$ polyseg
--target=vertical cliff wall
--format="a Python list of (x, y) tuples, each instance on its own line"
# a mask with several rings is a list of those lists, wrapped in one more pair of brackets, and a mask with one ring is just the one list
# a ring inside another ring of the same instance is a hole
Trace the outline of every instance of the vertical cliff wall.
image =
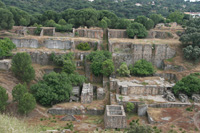
[(159, 68), (163, 67), (162, 66), (162, 63), (164, 59), (168, 59), (174, 57), (176, 53), (174, 49), (172, 49), (169, 45), (165, 44), (157, 44), (153, 45), (149, 44), (134, 44), (130, 42), (115, 42), (109, 41), (109, 49), (111, 53), (112, 51), (113, 58), (116, 68), (117, 68), (122, 64), (120, 63), (125, 62), (127, 63), (127, 65), (134, 64), (137, 60), (144, 59), (148, 61), (154, 63), (152, 64)]

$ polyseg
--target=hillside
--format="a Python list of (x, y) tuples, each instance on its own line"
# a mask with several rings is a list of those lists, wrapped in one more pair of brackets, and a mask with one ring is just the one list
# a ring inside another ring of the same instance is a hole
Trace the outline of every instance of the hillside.
[(53, 10), (59, 12), (63, 11), (70, 8), (77, 9), (89, 8), (93, 8), (99, 10), (108, 10), (114, 12), (117, 16), (125, 18), (134, 18), (139, 15), (143, 15), (148, 16), (153, 13), (156, 13), (161, 14), (164, 16), (168, 16), (170, 12), (177, 11), (175, 10), (184, 11), (199, 12), (200, 10), (199, 6), (200, 2), (196, 3), (184, 2), (184, 0), (155, 0), (151, 1), (147, 0), (128, 0), (120, 2), (116, 2), (116, 0), (96, 0), (92, 2), (91, 2), (87, 0), (39, 0), (1, 0), (8, 6), (15, 6), (28, 12), (32, 14), (42, 13), (46, 11), (47, 10)]
[(36, 128), (34, 128), (27, 125), (22, 121), (18, 120), (17, 118), (5, 115), (0, 114), (0, 120), (1, 118), (0, 125), (0, 132), (3, 133), (34, 133), (39, 132), (39, 128), (34, 127)]

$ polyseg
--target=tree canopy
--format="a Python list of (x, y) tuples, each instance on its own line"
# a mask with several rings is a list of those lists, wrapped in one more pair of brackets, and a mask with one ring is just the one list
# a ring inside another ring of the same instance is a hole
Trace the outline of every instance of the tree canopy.
[(72, 85), (82, 85), (85, 81), (85, 77), (77, 74), (72, 74), (60, 73), (51, 72), (50, 74), (46, 75), (43, 76), (43, 80), (38, 82), (37, 84), (31, 86), (31, 91), (34, 96), (39, 103), (45, 106), (50, 106), (57, 103), (66, 101), (70, 101), (69, 100), (72, 90)]
[(176, 85), (172, 87), (172, 92), (173, 90), (174, 94), (178, 95), (179, 93), (183, 93), (189, 96), (190, 96), (195, 93), (196, 94), (200, 94), (200, 74), (198, 73), (193, 73), (195, 74), (191, 74), (183, 78), (175, 84)]
[(0, 58), (4, 58), (5, 57), (13, 55), (11, 53), (11, 52), (15, 47), (16, 49), (16, 45), (8, 38), (3, 38), (5, 39), (0, 39)]
[(12, 64), (11, 69), (15, 76), (22, 81), (25, 82), (29, 83), (29, 82), (35, 78), (35, 71), (31, 65), (32, 63), (30, 55), (27, 53), (18, 53), (13, 57), (12, 62)]

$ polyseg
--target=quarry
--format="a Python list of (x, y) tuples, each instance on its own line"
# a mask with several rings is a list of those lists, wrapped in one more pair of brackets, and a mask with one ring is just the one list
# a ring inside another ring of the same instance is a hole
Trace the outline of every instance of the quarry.
[[(187, 132), (198, 132), (197, 129), (200, 130), (200, 95), (196, 94), (192, 94), (192, 100), (185, 94), (174, 95), (171, 90), (175, 83), (183, 77), (192, 73), (198, 72), (200, 70), (198, 65), (194, 66), (185, 62), (181, 57), (183, 56), (180, 50), (180, 43), (178, 39), (177, 31), (184, 31), (184, 29), (175, 23), (171, 23), (171, 27), (166, 27), (159, 24), (153, 29), (148, 32), (148, 37), (144, 39), (129, 39), (125, 29), (108, 29), (104, 30), (100, 28), (76, 28), (70, 33), (61, 33), (55, 32), (55, 28), (49, 27), (43, 27), (39, 36), (33, 35), (35, 27), (15, 27), (10, 31), (0, 32), (0, 38), (9, 37), (17, 48), (12, 51), (14, 55), (19, 52), (25, 52), (31, 55), (32, 64), (36, 72), (36, 79), (30, 83), (33, 84), (42, 79), (43, 75), (60, 69), (53, 62), (50, 57), (52, 52), (58, 55), (63, 55), (67, 53), (73, 52), (76, 66), (76, 71), (87, 78), (87, 82), (80, 86), (73, 86), (72, 90), (73, 94), (68, 102), (59, 103), (47, 108), (38, 104), (35, 110), (24, 120), (31, 125), (35, 125), (39, 124), (45, 127), (54, 127), (57, 132), (59, 127), (65, 126), (66, 122), (72, 122), (76, 131), (84, 132), (101, 131), (105, 130), (109, 132), (119, 129), (123, 132), (127, 128), (132, 120), (139, 119), (141, 124), (147, 124), (152, 126), (156, 126), (164, 131), (170, 129), (173, 124), (176, 130), (183, 129)], [(133, 64), (142, 58), (153, 64), (156, 69), (156, 73), (151, 76), (143, 77), (127, 76), (129, 77), (121, 77), (114, 73), (108, 77), (104, 76), (97, 76), (92, 73), (91, 67), (91, 62), (86, 60), (86, 56), (90, 54), (94, 49), (99, 50), (107, 50), (112, 53), (112, 59), (117, 70), (123, 61), (128, 65)], [(9, 100), (12, 99), (11, 93), (13, 88), (19, 81), (14, 77), (10, 71), (12, 58), (0, 60), (0, 74), (2, 77), (0, 80), (0, 85), (6, 88), (9, 95)], [(88, 43), (92, 49), (86, 51), (77, 50), (77, 45), (81, 43)], [(129, 113), (127, 110), (127, 103), (133, 103), (134, 107)], [(14, 113), (15, 105), (10, 105), (8, 112)], [(51, 119), (56, 120), (56, 122), (47, 122)], [(52, 128), (46, 128), (51, 132)], [(185, 111), (190, 109), (193, 111)]]

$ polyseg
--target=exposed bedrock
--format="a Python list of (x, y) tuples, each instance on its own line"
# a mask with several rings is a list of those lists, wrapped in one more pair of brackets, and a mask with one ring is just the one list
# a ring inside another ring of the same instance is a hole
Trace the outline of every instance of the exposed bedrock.
[(169, 45), (165, 44), (157, 44), (153, 45), (149, 44), (134, 44), (126, 42), (121, 43), (117, 42), (111, 42), (110, 40), (109, 44), (109, 48), (110, 52), (112, 52), (114, 63), (117, 69), (121, 64), (122, 62), (126, 62), (127, 64), (128, 65), (133, 64), (133, 66), (135, 62), (141, 59), (144, 59), (148, 61), (154, 63), (152, 64), (159, 68), (162, 68), (163, 61), (164, 59), (168, 59), (174, 57), (176, 53), (174, 49), (172, 49)]
[(76, 46), (81, 43), (83, 42), (87, 42), (93, 49), (95, 47), (100, 48), (100, 44), (103, 42), (100, 40), (79, 40), (67, 38), (53, 38), (45, 39), (41, 41), (40, 41), (36, 39), (26, 39), (22, 38), (24, 39), (17, 38), (19, 39), (13, 38), (12, 39), (13, 43), (16, 44), (16, 47), (21, 48), (38, 48), (43, 47), (51, 49), (60, 49), (71, 50), (75, 50)]

